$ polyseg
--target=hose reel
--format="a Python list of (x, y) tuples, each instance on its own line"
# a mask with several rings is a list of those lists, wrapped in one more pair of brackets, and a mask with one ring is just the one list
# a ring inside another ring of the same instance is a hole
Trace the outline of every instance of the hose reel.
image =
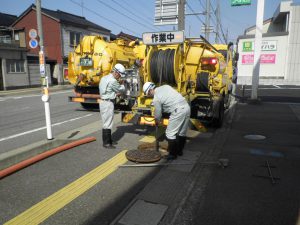
[(166, 83), (170, 85), (176, 85), (175, 75), (174, 70), (174, 63), (175, 49), (168, 49), (164, 50), (160, 50), (153, 52), (152, 56), (150, 60), (150, 70), (151, 78), (154, 83), (159, 84)]

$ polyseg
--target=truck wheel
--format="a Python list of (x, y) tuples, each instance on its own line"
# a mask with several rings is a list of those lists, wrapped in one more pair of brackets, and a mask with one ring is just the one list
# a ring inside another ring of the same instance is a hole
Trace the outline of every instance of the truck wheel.
[(224, 100), (223, 98), (221, 99), (215, 103), (214, 114), (212, 120), (212, 126), (218, 128), (220, 128), (222, 126), (224, 118), (224, 110), (225, 112), (224, 104)]
[(87, 110), (98, 109), (99, 109), (99, 104), (85, 103), (80, 103), (83, 108)]
[(229, 92), (226, 96), (225, 94), (224, 102), (225, 106), (225, 109), (228, 109), (231, 103), (232, 98), (231, 100), (231, 95)]
[(190, 118), (197, 119), (198, 117), (198, 108), (195, 106), (191, 106), (191, 113)]
[(209, 77), (209, 73), (207, 72), (200, 72), (202, 73), (198, 73), (197, 76), (196, 86), (196, 90), (200, 92), (209, 92), (209, 83), (208, 85)]

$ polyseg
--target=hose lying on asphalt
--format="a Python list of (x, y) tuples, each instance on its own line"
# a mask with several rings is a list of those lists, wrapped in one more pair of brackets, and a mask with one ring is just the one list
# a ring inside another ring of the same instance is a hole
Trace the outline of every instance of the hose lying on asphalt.
[(53, 155), (72, 148), (83, 144), (91, 142), (96, 140), (96, 138), (94, 137), (89, 137), (69, 143), (55, 148), (45, 152), (37, 155), (33, 157), (20, 162), (14, 165), (0, 171), (0, 179), (15, 172), (28, 166), (37, 162)]

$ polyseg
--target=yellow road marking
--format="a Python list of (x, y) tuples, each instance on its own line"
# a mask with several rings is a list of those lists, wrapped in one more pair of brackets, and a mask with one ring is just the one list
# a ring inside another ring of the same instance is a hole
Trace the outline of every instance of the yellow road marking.
[(125, 155), (126, 150), (124, 150), (98, 167), (88, 173), (45, 199), (30, 208), (22, 213), (11, 220), (5, 223), (5, 225), (12, 224), (14, 225), (17, 224), (23, 225), (28, 224), (32, 225), (41, 223), (49, 217), (61, 209), (75, 199), (91, 188), (106, 177), (112, 173), (117, 170), (118, 166), (123, 164), (127, 162), (127, 159)]

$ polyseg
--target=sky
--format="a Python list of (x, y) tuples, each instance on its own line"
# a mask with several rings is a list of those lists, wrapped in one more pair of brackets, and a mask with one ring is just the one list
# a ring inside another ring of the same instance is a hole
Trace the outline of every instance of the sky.
[[(110, 30), (114, 35), (123, 32), (136, 36), (141, 37), (143, 32), (166, 31), (177, 29), (177, 25), (159, 26), (154, 26), (154, 22), (155, 0), (58, 0), (41, 0), (42, 7), (53, 10), (59, 10), (80, 16), (84, 16), (88, 20)], [(228, 41), (235, 42), (238, 36), (243, 34), (245, 29), (256, 24), (256, 10), (257, 0), (251, 0), (251, 6), (244, 6), (232, 7), (229, 0), (220, 0), (220, 8), (222, 29), (225, 36), (228, 30)], [(0, 12), (18, 16), (28, 8), (31, 4), (35, 4), (36, 0), (0, 0), (1, 5)], [(200, 15), (196, 16), (186, 16), (185, 27), (185, 37), (199, 37), (199, 35), (204, 35), (201, 31), (201, 27), (205, 21), (205, 15)], [(201, 12), (205, 11), (206, 0), (186, 0), (186, 13)], [(264, 19), (268, 19), (272, 17), (281, 1), (279, 0), (265, 0)], [(210, 24), (215, 27), (216, 21), (215, 14), (212, 11)], [(215, 10), (217, 0), (211, 0), (211, 7)], [(215, 34), (211, 33), (209, 41), (214, 43), (215, 38)], [(299, 2), (300, 0), (294, 0), (294, 2)]]

